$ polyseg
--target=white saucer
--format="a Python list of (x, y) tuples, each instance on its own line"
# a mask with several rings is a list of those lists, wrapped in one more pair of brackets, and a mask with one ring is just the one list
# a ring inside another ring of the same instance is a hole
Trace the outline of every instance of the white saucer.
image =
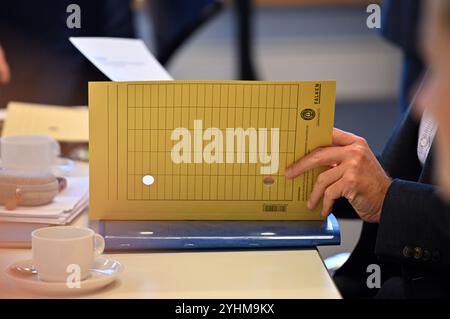
[(18, 269), (33, 269), (32, 260), (28, 260), (20, 261), (9, 266), (6, 271), (6, 275), (21, 289), (31, 291), (38, 294), (57, 295), (59, 296), (64, 295), (81, 294), (93, 291), (99, 289), (108, 285), (115, 281), (124, 268), (120, 262), (110, 259), (102, 257), (98, 257), (91, 269), (89, 277), (80, 283), (80, 288), (69, 288), (65, 282), (45, 282), (38, 279), (38, 275), (34, 273), (18, 270)]
[(59, 157), (57, 158), (57, 162), (55, 166), (53, 166), (53, 170), (55, 174), (65, 175), (73, 171), (75, 167), (75, 164), (73, 160), (67, 158)]
[[(56, 175), (61, 175), (63, 176), (68, 174), (74, 170), (75, 168), (75, 162), (72, 160), (67, 158), (59, 157), (57, 158), (56, 159), (56, 163), (50, 167), (49, 168), (50, 171)], [(4, 169), (6, 167), (3, 167), (1, 159), (0, 160), (0, 169)], [(21, 169), (19, 168), (13, 168), (19, 170)]]

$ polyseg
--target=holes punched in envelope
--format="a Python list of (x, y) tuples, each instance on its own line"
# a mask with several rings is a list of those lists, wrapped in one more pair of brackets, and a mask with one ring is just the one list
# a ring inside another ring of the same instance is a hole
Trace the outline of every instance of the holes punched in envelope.
[(270, 176), (268, 176), (264, 178), (263, 181), (263, 182), (265, 186), (272, 186), (275, 182), (274, 178)]
[(155, 178), (151, 175), (144, 175), (142, 179), (142, 183), (147, 186), (148, 186), (152, 185), (155, 181)]

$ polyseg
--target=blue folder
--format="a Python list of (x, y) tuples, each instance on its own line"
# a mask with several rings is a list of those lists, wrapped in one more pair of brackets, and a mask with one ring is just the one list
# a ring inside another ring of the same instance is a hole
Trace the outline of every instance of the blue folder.
[(110, 251), (123, 250), (163, 250), (174, 249), (181, 250), (204, 249), (232, 249), (265, 248), (295, 248), (313, 247), (327, 245), (340, 245), (340, 232), (338, 222), (334, 216), (330, 215), (326, 221), (99, 221), (99, 232), (105, 239), (106, 249)]

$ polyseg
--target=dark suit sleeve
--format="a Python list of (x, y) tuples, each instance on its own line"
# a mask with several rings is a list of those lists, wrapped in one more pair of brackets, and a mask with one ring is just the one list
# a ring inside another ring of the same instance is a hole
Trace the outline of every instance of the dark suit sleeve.
[(450, 241), (450, 207), (440, 199), (437, 188), (431, 185), (395, 179), (390, 187), (384, 201), (378, 232), (375, 250), (376, 254), (382, 257), (386, 257), (400, 263), (413, 265), (418, 267), (429, 268), (437, 271), (442, 270), (448, 271), (450, 264), (450, 249), (448, 245)]

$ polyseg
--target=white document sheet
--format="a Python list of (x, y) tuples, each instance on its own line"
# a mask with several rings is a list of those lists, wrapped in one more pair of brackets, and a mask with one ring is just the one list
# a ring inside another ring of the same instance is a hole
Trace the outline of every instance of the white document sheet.
[(147, 48), (142, 40), (138, 39), (117, 38), (97, 37), (70, 37), (69, 39), (74, 46), (102, 72), (113, 81), (137, 81), (160, 80), (174, 80), (161, 65)]

